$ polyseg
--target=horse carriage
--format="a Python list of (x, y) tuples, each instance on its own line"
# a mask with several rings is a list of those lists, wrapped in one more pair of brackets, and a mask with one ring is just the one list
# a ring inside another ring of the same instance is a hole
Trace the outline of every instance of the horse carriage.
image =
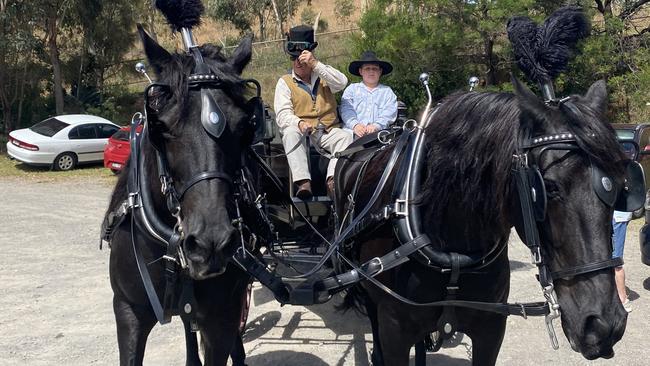
[[(307, 305), (329, 301), (336, 292), (347, 291), (346, 304), (363, 306), (373, 326), (373, 365), (407, 365), (409, 349), (433, 331), (443, 340), (460, 331), (472, 338), (473, 364), (494, 364), (504, 335), (507, 315), (544, 316), (553, 347), (558, 347), (552, 320), (561, 317), (564, 332), (574, 349), (588, 359), (613, 356), (613, 345), (622, 337), (627, 315), (616, 294), (612, 267), (622, 264), (620, 259), (611, 259), (609, 224), (613, 207), (626, 211), (643, 204), (645, 188), (635, 178), (639, 167), (626, 161), (610, 126), (602, 118), (607, 99), (603, 81), (594, 83), (585, 96), (555, 97), (551, 80), (565, 66), (575, 42), (588, 33), (587, 21), (579, 8), (561, 8), (539, 27), (527, 18), (513, 18), (507, 30), (526, 74), (545, 92), (542, 101), (514, 77), (515, 93), (456, 93), (433, 107), (426, 74), (419, 77), (430, 100), (419, 121), (406, 121), (355, 142), (338, 157), (334, 197), (325, 196), (325, 187), (314, 186), (315, 198), (305, 201), (292, 198), (291, 177), (277, 140), (272, 115), (264, 107), (258, 82), (240, 77), (251, 56), (251, 39), (245, 38), (229, 59), (211, 45), (195, 45), (191, 31), (201, 12), (200, 2), (156, 1), (174, 29), (181, 33), (187, 52), (171, 55), (138, 27), (148, 61), (158, 78), (145, 89), (145, 113), (134, 116), (133, 126), (144, 125), (140, 134), (132, 127), (130, 164), (118, 181), (103, 225), (102, 236), (111, 246), (110, 267), (121, 364), (142, 364), (147, 336), (157, 321), (163, 324), (180, 314), (186, 329), (187, 364), (200, 364), (195, 330), (201, 332), (205, 365), (224, 365), (237, 340), (248, 284), (252, 276), (271, 291), (279, 303)], [(518, 230), (537, 268), (544, 302), (508, 304), (509, 279), (507, 243), (512, 226)], [(320, 154), (309, 150), (314, 183), (319, 181)], [(541, 34), (544, 42), (532, 44), (531, 32)], [(553, 65), (543, 58), (553, 54)]]

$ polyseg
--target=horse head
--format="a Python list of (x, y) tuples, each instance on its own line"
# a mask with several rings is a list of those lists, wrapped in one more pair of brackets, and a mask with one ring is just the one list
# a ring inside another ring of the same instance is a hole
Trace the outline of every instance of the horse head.
[(544, 103), (525, 86), (514, 79), (515, 92), (520, 106), (520, 140), (549, 137), (561, 140), (567, 136), (574, 140), (569, 146), (561, 144), (533, 145), (528, 151), (529, 164), (537, 168), (540, 174), (538, 189), (545, 188), (545, 198), (537, 197), (537, 201), (547, 203), (537, 219), (543, 258), (550, 271), (556, 273), (553, 283), (560, 307), (563, 330), (573, 349), (588, 359), (613, 357), (613, 346), (624, 334), (627, 316), (617, 294), (613, 268), (609, 265), (595, 270), (573, 275), (564, 270), (610, 260), (612, 253), (611, 237), (613, 206), (603, 201), (597, 192), (599, 184), (611, 185), (605, 189), (623, 185), (624, 173), (621, 162), (625, 157), (617, 141), (613, 130), (604, 117), (607, 106), (607, 95), (604, 81), (599, 81), (593, 84), (585, 96), (576, 95), (549, 103)]
[(229, 59), (222, 55), (220, 48), (208, 44), (198, 47), (200, 55), (185, 53), (170, 54), (139, 27), (139, 31), (147, 58), (159, 80), (147, 89), (147, 107), (148, 138), (152, 146), (144, 155), (155, 156), (156, 149), (167, 162), (169, 176), (177, 197), (180, 209), (180, 225), (183, 234), (182, 249), (186, 256), (190, 276), (198, 280), (212, 277), (224, 272), (229, 258), (233, 253), (238, 234), (232, 222), (237, 217), (233, 198), (234, 182), (241, 167), (243, 150), (249, 145), (253, 135), (250, 109), (245, 98), (246, 88), (240, 74), (251, 58), (251, 38), (246, 36)]

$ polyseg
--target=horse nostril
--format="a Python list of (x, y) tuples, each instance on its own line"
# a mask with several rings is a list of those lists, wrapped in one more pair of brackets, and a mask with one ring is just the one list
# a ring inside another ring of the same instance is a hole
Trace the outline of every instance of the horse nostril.
[(191, 252), (195, 251), (198, 245), (198, 244), (194, 235), (188, 235), (185, 240), (183, 244), (184, 247), (186, 251)]

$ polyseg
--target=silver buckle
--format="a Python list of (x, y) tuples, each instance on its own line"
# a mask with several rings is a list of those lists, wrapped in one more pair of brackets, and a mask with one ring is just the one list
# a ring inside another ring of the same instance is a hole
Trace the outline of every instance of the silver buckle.
[(560, 315), (560, 306), (557, 300), (556, 295), (554, 291), (554, 286), (551, 284), (543, 288), (543, 294), (547, 301), (549, 308), (549, 314), (545, 316), (545, 322), (546, 326), (551, 342), (552, 347), (556, 350), (559, 349), (559, 345), (553, 324), (553, 320), (557, 319)]
[(542, 262), (542, 258), (539, 245), (534, 248), (536, 249), (531, 250), (531, 257), (532, 263), (537, 265), (541, 263)]
[(406, 206), (407, 200), (401, 199), (396, 199), (394, 206), (393, 212), (395, 215), (404, 216), (408, 216), (408, 212), (406, 210)]

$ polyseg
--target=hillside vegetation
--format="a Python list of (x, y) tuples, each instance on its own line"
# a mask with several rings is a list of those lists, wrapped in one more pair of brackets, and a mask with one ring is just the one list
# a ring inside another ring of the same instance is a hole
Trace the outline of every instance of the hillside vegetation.
[[(348, 63), (367, 49), (376, 50), (380, 58), (393, 62), (394, 72), (383, 81), (393, 87), (400, 99), (406, 102), (413, 114), (424, 104), (424, 94), (417, 80), (419, 72), (431, 72), (431, 84), (436, 100), (465, 87), (469, 77), (476, 74), (481, 80), (479, 90), (510, 90), (509, 73), (515, 71), (509, 44), (505, 35), (505, 24), (512, 15), (527, 15), (539, 22), (567, 1), (553, 0), (458, 1), (436, 0), (311, 0), (204, 0), (206, 11), (203, 25), (195, 31), (196, 40), (220, 45), (229, 53), (244, 33), (253, 32), (256, 38), (253, 59), (245, 74), (262, 82), (264, 99), (271, 103), (275, 82), (291, 65), (283, 52), (282, 33), (294, 24), (318, 22), (318, 58), (346, 72)], [(0, 3), (0, 136), (12, 130), (30, 125), (48, 116), (66, 113), (89, 113), (102, 116), (121, 124), (127, 123), (134, 112), (141, 109), (141, 93), (147, 82), (133, 70), (135, 63), (143, 58), (135, 30), (135, 23), (141, 23), (169, 50), (180, 49), (180, 38), (171, 32), (159, 13), (151, 8), (150, 1), (115, 0), (110, 2), (95, 0), (18, 0)], [(616, 122), (650, 121), (650, 0), (583, 0), (572, 2), (582, 5), (593, 20), (592, 35), (579, 46), (581, 51), (557, 83), (558, 94), (582, 93), (597, 79), (606, 79), (610, 92), (610, 118)]]

